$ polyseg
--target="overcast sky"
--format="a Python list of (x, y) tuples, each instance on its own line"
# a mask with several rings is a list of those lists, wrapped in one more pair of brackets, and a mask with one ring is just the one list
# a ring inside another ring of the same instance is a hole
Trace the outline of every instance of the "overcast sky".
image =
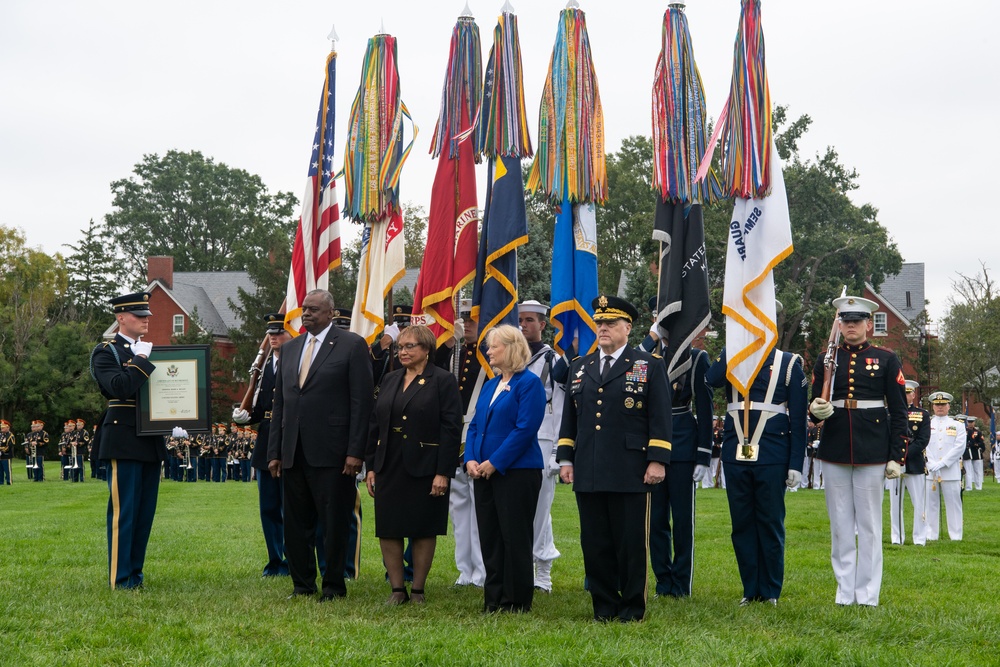
[[(116, 0), (66, 1), (2, 0), (0, 18), (0, 224), (23, 228), (30, 244), (52, 254), (77, 241), (90, 218), (100, 219), (111, 210), (110, 181), (128, 176), (144, 154), (196, 150), (221, 162), (259, 175), (271, 191), (303, 192), (331, 24), (338, 31), (337, 166), (341, 165), (349, 108), (359, 83), (366, 40), (381, 29), (397, 37), (402, 96), (421, 131), (401, 178), (401, 199), (428, 206), (434, 166), (427, 152), (438, 110), (452, 27), (465, 1), (264, 2), (259, 0), (175, 0), (164, 4)], [(854, 202), (874, 204), (906, 261), (926, 263), (926, 292), (932, 317), (942, 316), (957, 272), (976, 273), (981, 259), (995, 272), (996, 238), (990, 223), (995, 159), (1000, 152), (996, 121), (1000, 100), (996, 50), (988, 46), (1000, 21), (1000, 4), (987, 0), (953, 0), (949, 2), (870, 0), (762, 0), (762, 15), (772, 102), (789, 106), (792, 118), (808, 113), (814, 122), (800, 149), (809, 158), (831, 144), (860, 176)], [(650, 93), (666, 3), (643, 0), (583, 0), (604, 109), (608, 150), (616, 151), (625, 136), (650, 133)], [(728, 91), (740, 5), (739, 0), (692, 0), (686, 8), (711, 117), (718, 116)], [(516, 0), (532, 140), (537, 144), (537, 109), (563, 0)], [(469, 0), (481, 32), (485, 60), (502, 1)]]

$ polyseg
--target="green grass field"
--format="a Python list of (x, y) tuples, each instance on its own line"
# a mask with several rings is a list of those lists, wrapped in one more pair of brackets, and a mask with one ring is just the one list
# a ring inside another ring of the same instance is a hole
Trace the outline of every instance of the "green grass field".
[(742, 593), (729, 536), (730, 522), (724, 490), (698, 490), (694, 595), (689, 600), (650, 599), (645, 623), (600, 625), (592, 622), (589, 596), (582, 588), (583, 571), (575, 503), (570, 488), (559, 486), (553, 510), (556, 544), (563, 554), (553, 567), (554, 594), (537, 596), (530, 615), (483, 616), (479, 589), (451, 587), (456, 577), (451, 536), (440, 539), (424, 606), (385, 607), (388, 591), (373, 530), (371, 500), (364, 494), (362, 578), (349, 583), (348, 599), (322, 604), (306, 599), (285, 600), (292, 588), (289, 579), (261, 579), (265, 551), (258, 523), (255, 484), (162, 483), (142, 592), (112, 591), (107, 587), (105, 524), (107, 487), (93, 479), (81, 484), (58, 482), (54, 463), (44, 484), (30, 484), (15, 460), (15, 485), (0, 488), (0, 665), (616, 665), (999, 665), (996, 579), (1000, 558), (1000, 485), (988, 478), (982, 492), (965, 493), (965, 541), (932, 543), (926, 547), (888, 545), (888, 515), (885, 519), (884, 575), (880, 608), (836, 607), (823, 492), (805, 491), (788, 495), (786, 582), (779, 607), (736, 607)]

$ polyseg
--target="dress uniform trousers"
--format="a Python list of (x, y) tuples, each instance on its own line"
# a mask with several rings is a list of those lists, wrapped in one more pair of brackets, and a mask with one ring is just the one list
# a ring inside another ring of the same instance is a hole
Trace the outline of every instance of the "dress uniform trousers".
[(456, 585), (468, 585), (483, 586), (485, 579), (485, 567), (481, 550), (478, 525), (475, 510), (473, 481), (462, 468), (459, 468), (450, 486), (449, 499), (449, 509), (452, 521), (455, 541), (455, 563), (459, 573)]
[(926, 545), (926, 522), (924, 517), (925, 505), (925, 479), (923, 475), (904, 473), (901, 477), (887, 481), (890, 497), (891, 539), (892, 544), (905, 544), (905, 525), (903, 496), (908, 494), (913, 510), (912, 537), (913, 544)]
[(109, 566), (112, 588), (136, 588), (142, 584), (144, 562), (157, 502), (161, 463), (111, 459), (108, 463), (108, 484), (110, 492), (107, 513), (107, 527), (109, 550)]

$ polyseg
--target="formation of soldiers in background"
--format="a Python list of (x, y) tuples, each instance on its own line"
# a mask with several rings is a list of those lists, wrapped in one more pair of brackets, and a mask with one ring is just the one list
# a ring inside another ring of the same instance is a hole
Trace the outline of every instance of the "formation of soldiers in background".
[[(42, 420), (33, 420), (30, 431), (22, 436), (19, 444), (7, 420), (0, 420), (0, 485), (10, 485), (12, 481), (12, 462), (19, 451), (23, 451), (27, 480), (37, 482), (45, 481), (45, 461), (57, 452), (59, 456), (60, 481), (83, 482), (86, 478), (107, 480), (105, 465), (95, 458), (91, 432), (82, 418), (65, 422), (63, 431), (54, 443), (55, 452), (48, 448), (54, 444)], [(210, 433), (182, 439), (166, 437), (169, 460), (163, 464), (163, 479), (189, 482), (202, 481), (223, 482), (228, 480), (248, 482), (255, 478), (250, 463), (257, 434), (254, 429), (231, 424), (228, 432), (225, 424), (217, 423)]]

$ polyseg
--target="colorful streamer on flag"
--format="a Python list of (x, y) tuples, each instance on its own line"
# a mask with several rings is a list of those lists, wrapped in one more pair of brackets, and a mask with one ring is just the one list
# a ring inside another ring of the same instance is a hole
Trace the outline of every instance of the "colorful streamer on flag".
[(399, 175), (419, 130), (414, 124), (412, 140), (403, 147), (403, 117), (412, 120), (406, 107), (401, 100), (397, 62), (397, 41), (392, 35), (380, 34), (369, 39), (363, 66), (360, 86), (351, 108), (348, 137), (343, 172), (345, 179), (345, 215), (356, 222), (381, 220), (400, 210), (399, 193)]
[(661, 51), (656, 64), (652, 97), (653, 184), (662, 201), (712, 203), (721, 198), (721, 188), (714, 170), (709, 170), (705, 179), (699, 181), (696, 175), (698, 166), (706, 148), (706, 107), (703, 83), (694, 57), (693, 46), (686, 16), (681, 6), (672, 6), (664, 14)]
[(384, 324), (384, 301), (394, 285), (405, 273), (405, 259), (403, 241), (403, 219), (399, 204), (399, 174), (419, 131), (414, 125), (410, 144), (403, 146), (403, 118), (410, 116), (401, 100), (397, 61), (397, 41), (392, 35), (380, 34), (369, 39), (359, 89), (352, 106), (344, 169), (346, 197), (345, 213), (355, 221), (364, 224), (357, 288), (352, 316), (351, 330), (373, 343)]
[(658, 195), (652, 237), (660, 246), (656, 313), (669, 377), (672, 382), (689, 370), (691, 345), (710, 320), (710, 305), (702, 210), (702, 202), (715, 202), (721, 193), (716, 174), (711, 170), (705, 180), (696, 183), (696, 166), (705, 149), (706, 117), (704, 89), (695, 58), (686, 15), (681, 6), (671, 6), (664, 14), (661, 49), (656, 65), (652, 94), (653, 150), (653, 186)]
[[(771, 355), (778, 337), (773, 269), (793, 251), (788, 205), (780, 161), (771, 131), (771, 110), (764, 54), (764, 40), (761, 28), (759, 0), (743, 0), (735, 49), (734, 66), (730, 96), (719, 129), (726, 137), (723, 153), (723, 188), (725, 193), (736, 198), (729, 231), (722, 312), (726, 315), (727, 380), (744, 396)], [(716, 141), (713, 136), (698, 174), (705, 171)]]
[[(479, 213), (475, 176), (475, 164), (479, 156), (474, 146), (475, 138), (469, 132), (471, 122), (482, 101), (482, 67), (479, 28), (470, 16), (459, 19), (453, 31), (447, 73), (443, 88), (441, 106), (432, 144), (432, 155), (439, 158), (431, 198), (426, 248), (414, 294), (413, 316), (425, 313), (430, 319), (429, 325), (440, 345), (455, 334), (455, 301), (461, 289), (474, 278), (476, 269)], [(465, 135), (460, 141), (456, 135)]]
[(540, 107), (538, 150), (528, 178), (527, 189), (532, 192), (539, 190), (549, 195), (554, 203), (561, 204), (567, 197), (571, 203), (588, 202), (603, 204), (607, 198), (607, 179), (604, 145), (604, 121), (597, 79), (592, 59), (584, 12), (578, 9), (564, 9), (561, 14)]
[(502, 13), (494, 33), (494, 43), (487, 61), (482, 110), (476, 129), (489, 161), (486, 204), (482, 226), (473, 291), (473, 318), (480, 322), (477, 357), (488, 376), (492, 377), (493, 373), (483, 351), (485, 336), (497, 324), (518, 325), (517, 303), (518, 299), (516, 249), (527, 242), (527, 221), (520, 159), (531, 156), (531, 144), (527, 129), (519, 42), (516, 17), (510, 13)]
[(734, 50), (734, 64), (729, 97), (702, 160), (698, 175), (699, 180), (705, 178), (720, 134), (724, 137), (722, 156), (722, 187), (724, 196), (732, 198), (764, 198), (771, 192), (772, 124), (772, 112), (765, 63), (765, 49), (760, 14), (760, 0), (742, 0), (740, 23)]
[(315, 289), (327, 289), (329, 282), (328, 272), (341, 264), (340, 231), (340, 215), (336, 191), (333, 162), (336, 74), (336, 52), (332, 50), (327, 59), (316, 129), (301, 212), (294, 242), (286, 294), (285, 328), (295, 337), (302, 331), (301, 304), (308, 292)]
[(593, 64), (584, 11), (568, 8), (561, 12), (556, 37), (540, 105), (538, 150), (527, 180), (527, 189), (533, 192), (541, 190), (557, 205), (553, 241), (550, 318), (555, 328), (554, 347), (563, 355), (573, 346), (585, 355), (596, 348), (597, 342), (592, 303), (598, 295), (597, 264), (596, 205), (605, 202), (607, 197), (607, 177), (604, 146), (604, 121), (596, 72)]

